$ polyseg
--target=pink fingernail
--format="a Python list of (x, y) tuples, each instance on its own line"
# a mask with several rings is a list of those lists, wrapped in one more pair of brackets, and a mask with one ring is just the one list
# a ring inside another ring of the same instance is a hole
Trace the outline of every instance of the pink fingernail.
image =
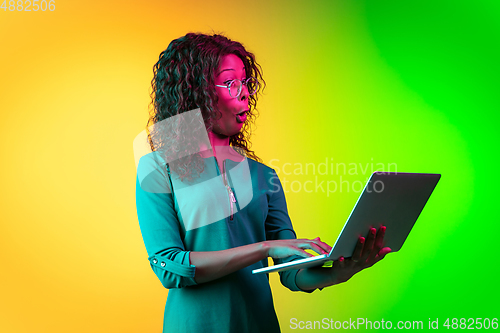
[(371, 228), (370, 230), (372, 234), (375, 234), (376, 233), (376, 229), (375, 228)]
[(345, 261), (344, 260), (344, 257), (340, 257), (339, 260), (341, 262)]
[(383, 231), (387, 230), (386, 229), (386, 227), (385, 226), (381, 226), (380, 230), (381, 229)]
[(365, 238), (364, 237), (360, 237), (359, 242), (360, 240), (361, 245), (362, 244), (365, 242)]

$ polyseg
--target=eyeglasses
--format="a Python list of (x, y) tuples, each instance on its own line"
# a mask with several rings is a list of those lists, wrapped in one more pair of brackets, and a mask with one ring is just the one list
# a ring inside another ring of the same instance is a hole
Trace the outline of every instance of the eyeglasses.
[(218, 87), (227, 88), (229, 91), (229, 95), (233, 98), (238, 98), (241, 93), (243, 84), (244, 85), (246, 85), (249, 95), (251, 95), (255, 94), (258, 89), (259, 83), (256, 78), (251, 77), (246, 79), (242, 81), (238, 79), (235, 79), (228, 82), (227, 85), (216, 85), (216, 87)]

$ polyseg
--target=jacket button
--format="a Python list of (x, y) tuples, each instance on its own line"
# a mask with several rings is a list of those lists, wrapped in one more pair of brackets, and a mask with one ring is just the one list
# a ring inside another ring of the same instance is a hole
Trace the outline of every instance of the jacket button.
[(163, 261), (161, 264), (162, 267), (165, 267), (166, 265), (165, 261), (164, 263)]
[(157, 259), (153, 259), (153, 263), (156, 264), (158, 262)]

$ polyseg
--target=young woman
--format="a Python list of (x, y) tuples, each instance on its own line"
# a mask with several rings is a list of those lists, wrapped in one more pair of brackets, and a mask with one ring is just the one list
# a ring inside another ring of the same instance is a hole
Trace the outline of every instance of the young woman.
[[(221, 35), (188, 34), (171, 42), (154, 67), (152, 99), (153, 108), (149, 122), (149, 142), (153, 152), (141, 158), (138, 169), (136, 196), (138, 218), (152, 269), (169, 292), (165, 310), (163, 332), (280, 332), (279, 325), (275, 312), (267, 275), (252, 275), (251, 270), (267, 266), (267, 258), (272, 257), (276, 263), (284, 262), (311, 255), (303, 250), (310, 249), (320, 254), (330, 252), (330, 246), (319, 239), (296, 239), (287, 210), (284, 193), (275, 171), (264, 165), (250, 148), (249, 140), (250, 126), (256, 115), (257, 96), (263, 86), (262, 72), (253, 55), (240, 44)], [(331, 267), (295, 270), (280, 272), (280, 282), (291, 290), (309, 292), (346, 281), (355, 274), (381, 260), (391, 249), (382, 247), (385, 227), (370, 230), (366, 239), (361, 237), (352, 258), (342, 258)]]

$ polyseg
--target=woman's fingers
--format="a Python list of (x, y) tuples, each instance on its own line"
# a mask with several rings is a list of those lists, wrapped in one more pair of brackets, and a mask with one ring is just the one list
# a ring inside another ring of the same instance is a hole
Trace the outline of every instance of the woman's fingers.
[(379, 253), (383, 246), (386, 228), (385, 226), (381, 226), (378, 231), (376, 235), (376, 237), (374, 241), (374, 246), (367, 259), (369, 261), (373, 260)]
[(320, 239), (318, 238), (314, 240), (304, 239), (298, 240), (300, 244), (297, 244), (298, 247), (302, 249), (308, 249), (312, 250), (321, 255), (322, 254), (327, 254), (329, 250), (329, 246), (325, 243), (324, 243), (318, 240)]
[(339, 263), (339, 265), (341, 269), (345, 268), (345, 259), (344, 257), (340, 257), (338, 261)]
[(321, 241), (319, 237), (318, 237), (313, 240), (306, 239), (302, 239), (296, 240), (299, 243), (296, 245), (297, 249), (301, 251), (303, 256), (304, 253), (310, 257), (315, 255), (310, 254), (303, 250), (304, 249), (308, 249), (312, 250), (321, 255), (323, 254), (327, 254), (330, 252), (331, 248), (329, 245)]
[(365, 241), (365, 238), (363, 237), (359, 237), (359, 238), (352, 256), (351, 260), (356, 263), (361, 260), (361, 258)]
[(319, 254), (327, 254), (331, 249), (329, 245), (321, 241), (317, 238), (313, 240), (307, 239), (296, 239), (280, 240), (268, 241), (267, 243), (272, 249), (268, 252), (271, 257), (276, 258), (284, 258), (295, 255), (298, 255), (302, 257), (313, 257), (314, 255), (307, 252), (304, 250), (311, 250)]
[(368, 235), (366, 238), (365, 244), (364, 245), (362, 254), (361, 259), (366, 261), (371, 252), (373, 248), (375, 241), (376, 230), (375, 228), (371, 228), (368, 233)]
[(385, 247), (381, 249), (380, 250), (377, 255), (374, 259), (374, 260), (368, 262), (368, 267), (370, 267), (384, 258), (386, 254), (387, 254), (391, 252), (391, 250), (389, 247)]
[(326, 254), (329, 252), (327, 252), (322, 248), (316, 244), (314, 243), (309, 244), (311, 245), (311, 249), (317, 253), (323, 255), (321, 254)]
[(375, 241), (375, 245), (374, 249), (377, 249), (377, 253), (383, 246), (383, 242), (385, 234), (386, 228), (385, 226), (381, 226), (378, 231), (377, 236)]
[(292, 250), (296, 256), (297, 255), (304, 257), (314, 257), (314, 255), (309, 253), (305, 251), (301, 248), (296, 247), (292, 247)]
[(391, 248), (387, 247), (382, 248), (379, 252), (377, 257), (377, 261), (378, 261), (384, 258), (386, 254), (390, 253), (392, 251)]
[(347, 259), (341, 257), (336, 261), (334, 263), (332, 273), (332, 277), (338, 281), (337, 283), (349, 280), (352, 276), (373, 265), (384, 258), (386, 254), (391, 252), (390, 247), (382, 247), (384, 243), (385, 230), (387, 229), (383, 225), (378, 231), (374, 228), (370, 229), (367, 238), (359, 237), (355, 248), (352, 257)]
[(331, 247), (327, 244), (321, 241), (320, 241), (319, 237), (316, 238), (312, 240), (306, 239), (301, 239), (297, 240), (298, 242), (297, 246), (303, 249), (310, 249), (314, 251), (319, 254), (328, 254), (331, 249)]
[(312, 241), (316, 241), (314, 242), (325, 252), (322, 252), (322, 254), (326, 254), (330, 252), (331, 250), (331, 246), (330, 246), (326, 243), (321, 241), (320, 238), (321, 237), (317, 237)]

